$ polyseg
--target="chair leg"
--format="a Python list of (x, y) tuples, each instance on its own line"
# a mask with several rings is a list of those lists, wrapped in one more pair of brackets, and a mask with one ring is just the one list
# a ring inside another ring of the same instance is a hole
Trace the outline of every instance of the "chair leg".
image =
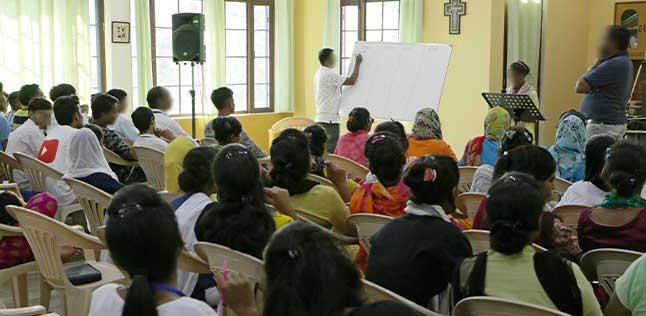
[(46, 282), (44, 280), (42, 276), (40, 276), (40, 305), (44, 306), (47, 310), (49, 310), (50, 302), (52, 287)]
[(91, 297), (94, 289), (90, 288), (82, 289), (83, 290), (73, 287), (66, 287), (65, 291), (67, 296), (67, 311), (66, 315), (71, 316), (83, 316), (88, 315), (91, 301)]
[(69, 313), (68, 302), (69, 296), (67, 296), (66, 290), (63, 288), (59, 289), (58, 289), (61, 299), (61, 305), (60, 303), (61, 309), (61, 315), (65, 315), (69, 316), (68, 311)]
[(14, 304), (15, 307), (25, 307), (29, 306), (28, 297), (28, 275), (26, 274), (16, 276), (11, 279)]

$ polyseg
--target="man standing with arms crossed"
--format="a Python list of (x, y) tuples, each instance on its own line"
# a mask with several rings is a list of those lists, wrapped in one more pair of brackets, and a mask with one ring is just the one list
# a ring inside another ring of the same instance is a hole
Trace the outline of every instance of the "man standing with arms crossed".
[(318, 58), (321, 65), (314, 78), (314, 92), (316, 104), (316, 116), (315, 121), (325, 129), (328, 137), (327, 150), (328, 153), (333, 153), (340, 135), (339, 116), (339, 112), (341, 100), (341, 86), (346, 85), (353, 85), (356, 83), (363, 58), (360, 54), (356, 56), (354, 70), (350, 77), (344, 77), (334, 71), (337, 60), (333, 49), (328, 48), (324, 48), (319, 51)]

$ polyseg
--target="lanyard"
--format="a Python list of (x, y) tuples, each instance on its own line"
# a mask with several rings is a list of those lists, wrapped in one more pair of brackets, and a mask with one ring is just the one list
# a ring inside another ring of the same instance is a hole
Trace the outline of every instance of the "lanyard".
[(157, 290), (169, 292), (175, 294), (180, 297), (184, 297), (185, 295), (183, 292), (173, 287), (166, 284), (163, 284), (151, 282), (150, 285), (151, 288)]

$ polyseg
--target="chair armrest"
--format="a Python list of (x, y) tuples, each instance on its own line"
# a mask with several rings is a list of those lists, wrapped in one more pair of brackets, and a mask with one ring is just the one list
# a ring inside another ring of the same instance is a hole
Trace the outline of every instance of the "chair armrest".
[(21, 228), (17, 226), (13, 226), (2, 224), (0, 224), (0, 238), (7, 236), (23, 236), (22, 230)]
[(21, 308), (4, 309), (0, 310), (0, 316), (31, 316), (42, 315), (47, 312), (45, 308), (45, 307), (38, 305), (37, 306), (33, 306)]

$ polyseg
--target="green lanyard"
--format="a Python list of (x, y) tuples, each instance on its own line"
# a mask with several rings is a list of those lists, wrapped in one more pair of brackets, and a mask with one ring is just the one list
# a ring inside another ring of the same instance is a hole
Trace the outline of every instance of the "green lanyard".
[(635, 195), (629, 198), (620, 197), (616, 193), (612, 192), (607, 195), (598, 207), (609, 209), (616, 209), (632, 207), (637, 208), (646, 208), (646, 200), (639, 195)]

